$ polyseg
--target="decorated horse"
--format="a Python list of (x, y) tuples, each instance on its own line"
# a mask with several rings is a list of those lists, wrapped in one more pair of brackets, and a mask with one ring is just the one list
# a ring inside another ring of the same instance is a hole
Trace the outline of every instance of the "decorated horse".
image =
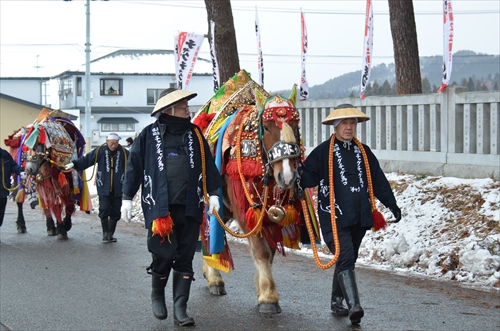
[[(299, 242), (310, 242), (313, 246), (318, 240), (319, 228), (311, 202), (311, 192), (302, 191), (298, 184), (298, 167), (304, 152), (299, 129), (299, 113), (295, 107), (296, 97), (295, 85), (289, 98), (285, 98), (279, 95), (272, 96), (250, 78), (245, 71), (241, 71), (226, 83), (206, 105), (202, 107), (193, 120), (200, 128), (209, 142), (213, 143), (213, 151), (217, 165), (224, 177), (226, 184), (222, 193), (225, 208), (218, 217), (205, 218), (201, 228), (202, 245), (204, 258), (203, 274), (207, 281), (211, 293), (217, 295), (226, 294), (224, 282), (219, 271), (229, 272), (234, 266), (223, 230), (234, 236), (248, 240), (256, 269), (255, 282), (258, 305), (260, 313), (280, 313), (279, 296), (272, 273), (272, 265), (276, 252), (285, 255), (285, 248), (300, 249)], [(231, 218), (235, 219), (244, 234), (234, 233), (224, 223)]]
[(47, 232), (49, 236), (57, 235), (58, 239), (63, 240), (68, 238), (67, 233), (72, 227), (71, 216), (76, 209), (76, 200), (80, 205), (80, 209), (86, 211), (90, 209), (90, 201), (88, 197), (88, 188), (77, 172), (64, 172), (64, 165), (82, 154), (85, 141), (80, 132), (66, 114), (58, 110), (53, 111), (43, 108), (34, 124), (9, 137), (11, 150), (11, 154), (15, 155), (17, 160), (23, 167), (28, 175), (24, 187), (17, 192), (15, 200), (18, 206), (17, 228), (19, 233), (26, 233), (26, 225), (22, 209), (23, 203), (27, 197), (32, 209), (38, 204), (42, 209), (46, 218)]

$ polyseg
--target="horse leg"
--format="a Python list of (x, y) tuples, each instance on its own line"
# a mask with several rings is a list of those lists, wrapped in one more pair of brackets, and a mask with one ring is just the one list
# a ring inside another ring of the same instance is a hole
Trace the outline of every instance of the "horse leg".
[(16, 223), (17, 225), (17, 232), (21, 234), (27, 232), (25, 220), (23, 212), (23, 203), (19, 202), (16, 202), (18, 209), (18, 214)]
[(203, 263), (202, 270), (204, 278), (207, 280), (207, 285), (209, 289), (211, 294), (220, 296), (221, 295), (225, 295), (227, 294), (225, 290), (225, 285), (219, 270), (215, 269), (211, 267), (206, 263), (205, 259), (203, 259)]
[(63, 220), (63, 224), (66, 231), (70, 231), (72, 227), (72, 222), (71, 215), (66, 215)]
[(279, 294), (277, 291), (275, 282), (272, 275), (272, 264), (275, 252), (275, 250), (271, 249), (264, 237), (255, 236), (251, 236), (248, 238), (250, 245), (251, 251), (257, 272), (254, 279), (256, 287), (256, 293), (258, 297), (259, 313), (274, 314), (281, 313), (281, 308), (279, 304)]
[(44, 213), (46, 218), (47, 234), (49, 236), (55, 236), (56, 234), (56, 228), (54, 220), (50, 211), (51, 210), (45, 209), (44, 208)]
[(57, 236), (59, 240), (64, 240), (68, 239), (67, 232), (63, 223), (61, 223), (57, 222)]

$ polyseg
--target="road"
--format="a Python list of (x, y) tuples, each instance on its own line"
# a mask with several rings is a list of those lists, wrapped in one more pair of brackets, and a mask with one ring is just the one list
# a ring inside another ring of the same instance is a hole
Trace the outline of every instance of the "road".
[[(17, 234), (15, 226), (16, 205), (9, 200), (3, 226), (0, 230), (0, 331), (21, 330), (172, 330), (181, 328), (173, 324), (171, 281), (167, 285), (166, 295), (169, 318), (163, 321), (156, 320), (151, 313), (150, 297), (151, 279), (145, 270), (151, 261), (146, 245), (146, 230), (139, 224), (119, 222), (116, 235), (118, 243), (103, 243), (99, 219), (96, 214), (77, 212), (67, 242), (46, 235), (44, 219), (40, 210), (26, 210), (28, 234)], [(201, 273), (202, 258), (198, 253), (195, 257), (195, 277), (187, 310), (196, 322), (195, 330), (500, 330), (500, 291), (489, 292), (467, 288), (455, 283), (394, 274), (390, 272), (360, 267), (356, 269), (361, 300), (366, 313), (359, 327), (352, 327), (347, 318), (335, 318), (330, 311), (331, 282), (333, 270), (322, 270), (317, 267), (312, 257), (292, 253), (275, 259), (274, 274), (280, 294), (281, 314), (268, 316), (259, 314), (253, 285), (254, 267), (246, 244), (230, 241), (236, 269), (224, 277), (228, 294), (220, 297), (211, 296)]]

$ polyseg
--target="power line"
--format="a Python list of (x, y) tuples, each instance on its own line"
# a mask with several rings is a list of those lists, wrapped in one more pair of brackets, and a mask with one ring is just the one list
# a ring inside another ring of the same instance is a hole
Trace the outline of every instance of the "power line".
[[(302, 12), (306, 14), (337, 15), (359, 15), (366, 16), (366, 10), (337, 10), (315, 9), (309, 9), (305, 8), (299, 9), (282, 8), (268, 7), (257, 7), (259, 12), (286, 13), (292, 13), (294, 14)], [(135, 1), (128, 1), (118, 0), (121, 2), (125, 2), (131, 4), (169, 7), (202, 9), (205, 10), (205, 5), (192, 4), (188, 4), (184, 2), (169, 2), (147, 1), (143, 1), (139, 2)], [(483, 15), (500, 14), (500, 10), (465, 10), (467, 11), (454, 10), (453, 13), (463, 15)], [(245, 6), (231, 6), (232, 11), (242, 11), (255, 12), (255, 6), (251, 7)], [(415, 11), (415, 16), (424, 15), (443, 15), (442, 11), (424, 11), (426, 12)], [(375, 11), (373, 15), (389, 15), (389, 11)]]

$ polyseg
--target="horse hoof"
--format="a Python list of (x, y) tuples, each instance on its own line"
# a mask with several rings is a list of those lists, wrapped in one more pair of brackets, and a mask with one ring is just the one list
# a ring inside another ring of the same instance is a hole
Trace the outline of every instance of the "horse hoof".
[(55, 229), (53, 230), (47, 230), (47, 235), (50, 236), (54, 236), (56, 235), (56, 231)]
[(18, 227), (17, 229), (17, 233), (19, 234), (23, 234), (28, 232), (27, 231), (25, 227), (24, 228), (22, 227)]
[(213, 295), (222, 296), (220, 295), (224, 295), (228, 294), (226, 293), (224, 285), (213, 285), (209, 287), (210, 293)]
[(58, 239), (59, 240), (67, 240), (68, 238), (67, 234), (59, 234), (57, 235)]
[(282, 311), (280, 306), (278, 302), (274, 303), (263, 303), (259, 304), (259, 312), (265, 314), (278, 314)]

